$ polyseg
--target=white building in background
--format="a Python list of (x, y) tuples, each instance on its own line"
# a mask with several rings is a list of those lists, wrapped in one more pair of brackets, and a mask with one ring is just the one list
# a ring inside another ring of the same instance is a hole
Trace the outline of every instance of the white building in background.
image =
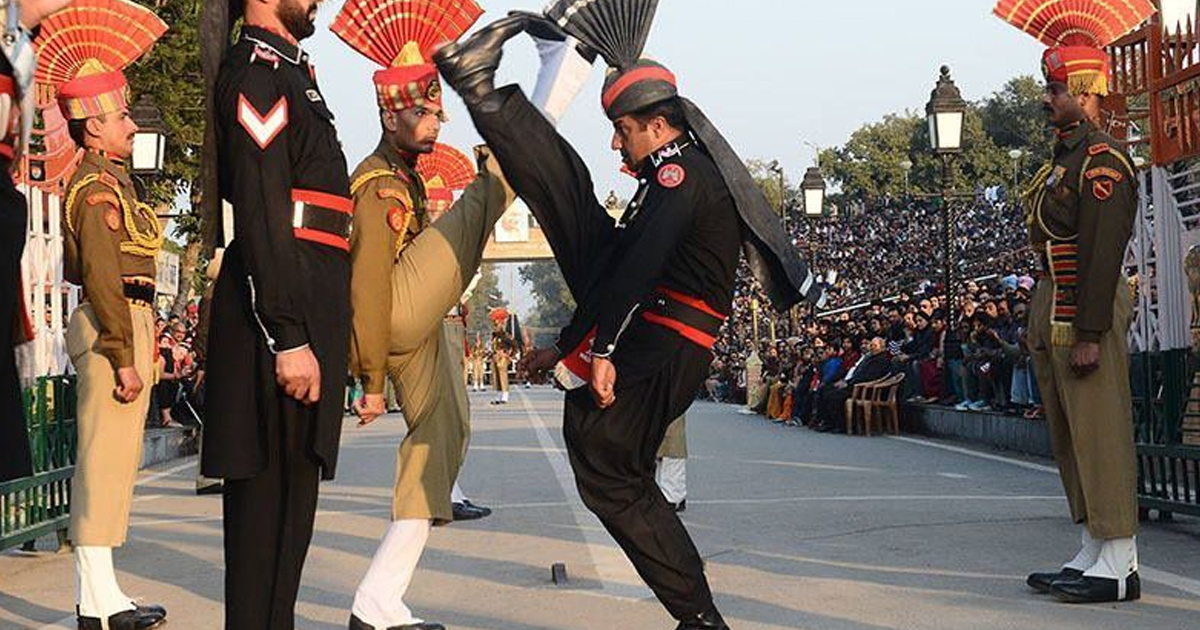
[(35, 187), (21, 186), (28, 199), (28, 231), (22, 265), (26, 304), (29, 309), (36, 339), (19, 350), (29, 372), (22, 376), (29, 377), (64, 374), (70, 369), (70, 362), (66, 352), (65, 332), (68, 319), (80, 301), (81, 290), (63, 280), (62, 198)]

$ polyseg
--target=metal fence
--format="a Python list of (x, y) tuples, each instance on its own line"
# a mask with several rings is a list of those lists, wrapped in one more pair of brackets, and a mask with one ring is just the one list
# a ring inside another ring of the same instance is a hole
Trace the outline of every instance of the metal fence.
[(34, 387), (25, 392), (25, 413), (32, 453), (33, 475), (0, 484), (0, 550), (31, 544), (38, 538), (57, 533), (61, 544), (65, 540), (70, 510), (70, 495), (76, 449), (76, 394), (74, 377), (63, 376), (39, 379)]
[(1162, 518), (1169, 518), (1174, 512), (1200, 516), (1200, 444), (1192, 443), (1197, 436), (1189, 430), (1193, 419), (1200, 416), (1200, 391), (1193, 384), (1193, 377), (1196, 373), (1196, 360), (1188, 350), (1173, 350), (1159, 353), (1139, 353), (1131, 356), (1131, 371), (1135, 412), (1135, 433), (1138, 449), (1139, 504), (1143, 510), (1157, 510)]

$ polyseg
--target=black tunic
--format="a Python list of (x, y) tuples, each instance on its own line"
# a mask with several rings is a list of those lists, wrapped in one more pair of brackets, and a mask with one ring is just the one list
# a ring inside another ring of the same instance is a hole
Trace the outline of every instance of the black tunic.
[[(31, 475), (32, 471), (29, 441), (27, 437), (21, 390), (14, 352), (18, 334), (23, 327), (19, 296), (22, 289), (21, 274), (21, 260), (26, 238), (27, 220), (26, 198), (16, 189), (9, 170), (10, 160), (0, 157), (0, 482)], [(12, 67), (5, 55), (0, 54), (0, 74), (11, 79), (13, 75)], [(16, 95), (7, 95), (14, 112), (19, 106)], [(0, 121), (5, 126), (0, 135), (6, 135), (8, 121)], [(5, 143), (13, 142), (13, 138), (0, 138)]]
[[(216, 87), (221, 196), (233, 206), (236, 237), (228, 247), (214, 293), (208, 367), (208, 404), (202, 467), (205, 476), (241, 479), (255, 476), (266, 469), (271, 449), (269, 423), (286, 422), (305, 431), (310, 458), (321, 465), (323, 479), (334, 477), (343, 412), (341, 393), (347, 371), (350, 323), (350, 259), (346, 250), (294, 237), (292, 191), (298, 189), (350, 197), (347, 165), (333, 123), (333, 117), (320, 92), (306, 54), (295, 45), (264, 29), (248, 25), (223, 62)], [(274, 353), (300, 347), (309, 343), (321, 366), (321, 401), (309, 408), (285, 395), (275, 382)]]

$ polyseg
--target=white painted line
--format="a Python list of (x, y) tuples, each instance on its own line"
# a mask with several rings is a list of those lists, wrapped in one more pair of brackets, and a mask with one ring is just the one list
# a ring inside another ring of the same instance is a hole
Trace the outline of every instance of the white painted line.
[(153, 483), (163, 478), (172, 476), (182, 471), (196, 466), (198, 463), (196, 456), (191, 456), (186, 463), (181, 464), (163, 471), (149, 475), (136, 482), (140, 485)]
[(1066, 501), (1065, 497), (1061, 495), (934, 495), (870, 495), (868, 496), (830, 496), (788, 497), (764, 499), (725, 499), (689, 500), (689, 503), (697, 505), (741, 505), (819, 502), (873, 502), (896, 501), (908, 502), (915, 501), (953, 501), (1012, 502), (1051, 501)]
[(570, 508), (578, 529), (584, 538), (589, 555), (596, 570), (603, 592), (619, 599), (642, 600), (653, 597), (653, 593), (643, 583), (628, 559), (603, 528), (596, 517), (587, 510), (579, 496), (573, 473), (568, 460), (562, 449), (555, 443), (538, 411), (531, 406), (528, 398), (522, 390), (514, 390), (534, 430), (539, 442), (569, 503)]
[(887, 436), (888, 439), (970, 456), (991, 461), (999, 462), (1031, 470), (1058, 475), (1059, 471), (1056, 467), (1048, 466), (981, 452), (975, 450), (943, 444), (915, 438), (896, 436)]
[[(1008, 464), (1031, 470), (1058, 475), (1058, 468), (1023, 461), (997, 455), (990, 454), (915, 438), (895, 436), (887, 436), (893, 440), (953, 452), (969, 456)], [(1140, 563), (1139, 572), (1143, 578), (1181, 591), (1200, 596), (1200, 581), (1150, 567)]]

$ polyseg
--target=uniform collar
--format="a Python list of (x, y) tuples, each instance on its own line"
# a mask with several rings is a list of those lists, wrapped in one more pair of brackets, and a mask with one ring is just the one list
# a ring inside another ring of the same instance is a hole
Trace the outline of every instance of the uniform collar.
[(115, 177), (122, 186), (128, 186), (133, 183), (126, 169), (126, 160), (114, 157), (107, 153), (96, 149), (88, 149), (83, 158), (84, 162), (89, 162), (103, 172), (110, 174)]
[(242, 38), (255, 44), (266, 48), (277, 54), (281, 58), (296, 66), (307, 62), (308, 56), (296, 43), (270, 29), (254, 25), (245, 25), (242, 30)]
[(1058, 131), (1058, 141), (1057, 145), (1065, 152), (1069, 152), (1075, 150), (1095, 128), (1089, 121), (1084, 120), (1074, 124), (1074, 126)]
[(684, 135), (670, 142), (653, 152), (643, 161), (643, 165), (640, 170), (644, 173), (656, 171), (660, 167), (667, 161), (680, 155), (686, 150), (694, 146), (691, 139)]

